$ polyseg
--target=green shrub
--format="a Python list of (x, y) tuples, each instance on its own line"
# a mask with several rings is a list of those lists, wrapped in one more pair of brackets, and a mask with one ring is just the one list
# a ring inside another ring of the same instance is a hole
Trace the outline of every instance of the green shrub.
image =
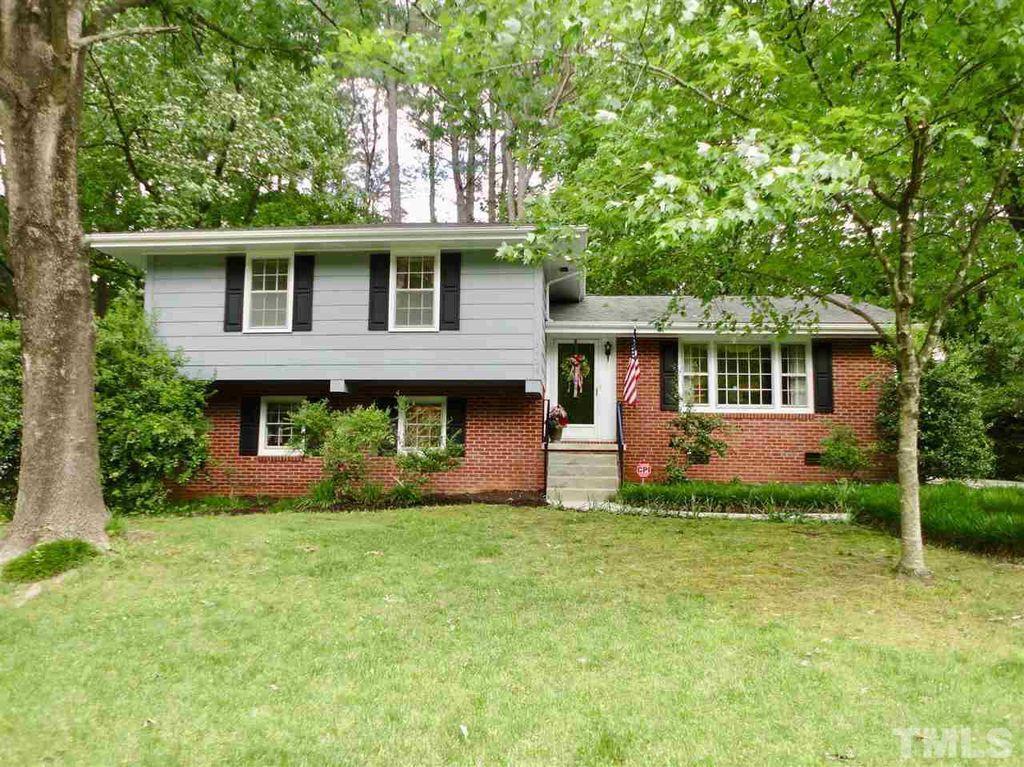
[[(453, 469), (462, 455), (462, 445), (450, 439), (444, 448), (398, 453), (394, 459), (397, 474), (395, 486), (389, 489), (368, 479), (367, 457), (392, 452), (396, 446), (391, 414), (374, 406), (358, 406), (341, 411), (331, 410), (326, 402), (304, 403), (293, 415), (296, 436), (292, 442), (306, 454), (323, 457), (327, 477), (313, 485), (297, 507), (306, 510), (325, 510), (342, 506), (377, 507), (416, 504), (422, 500), (422, 490), (430, 474)], [(397, 405), (400, 412), (408, 405), (408, 399), (399, 395)]]
[[(151, 513), (161, 510), (167, 496), (166, 481), (185, 482), (202, 466), (207, 456), (207, 421), (204, 413), (206, 384), (188, 379), (180, 373), (181, 359), (158, 340), (138, 300), (126, 298), (116, 301), (107, 315), (97, 322), (96, 357), (96, 407), (103, 487), (106, 502), (114, 513)], [(18, 325), (14, 322), (0, 322), (0, 496), (10, 500), (16, 489), (20, 447), (21, 409), (21, 374)]]
[[(616, 499), (624, 503), (661, 512), (739, 512), (773, 514), (796, 514), (804, 512), (849, 512), (857, 522), (883, 528), (894, 533), (899, 532), (899, 487), (894, 484), (857, 484), (845, 482), (795, 485), (688, 482), (675, 484), (628, 484), (621, 487)], [(1024, 555), (1024, 491), (1016, 488), (971, 488), (959, 483), (945, 483), (940, 485), (926, 485), (921, 488), (922, 525), (926, 541), (983, 553)]]
[(42, 544), (6, 563), (2, 572), (5, 580), (22, 583), (40, 581), (77, 567), (98, 554), (97, 549), (87, 542), (75, 539), (65, 539)]
[(863, 446), (852, 428), (846, 425), (837, 424), (832, 427), (829, 435), (821, 441), (821, 466), (835, 472), (847, 475), (852, 478), (862, 471), (870, 467), (872, 462), (870, 447)]
[[(983, 399), (976, 372), (963, 354), (954, 351), (945, 361), (930, 365), (922, 374), (919, 438), (919, 469), (922, 476), (955, 479), (991, 476), (995, 463), (995, 455), (983, 413)], [(888, 452), (895, 452), (898, 435), (898, 397), (895, 378), (886, 383), (879, 403), (878, 424), (883, 437), (882, 447)]]
[(688, 469), (693, 465), (707, 463), (713, 454), (723, 457), (727, 454), (728, 445), (715, 434), (726, 429), (726, 421), (718, 416), (695, 412), (689, 406), (669, 422), (669, 446), (672, 451), (665, 470), (671, 482), (685, 481)]

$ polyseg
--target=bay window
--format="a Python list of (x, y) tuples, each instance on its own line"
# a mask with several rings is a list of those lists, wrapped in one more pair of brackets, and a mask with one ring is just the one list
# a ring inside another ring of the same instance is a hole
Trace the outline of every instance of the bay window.
[(681, 341), (679, 347), (679, 386), (681, 406), (690, 406), (697, 410), (742, 411), (788, 411), (809, 412), (811, 400), (811, 368), (808, 342), (781, 342), (732, 343), (716, 341), (703, 343)]

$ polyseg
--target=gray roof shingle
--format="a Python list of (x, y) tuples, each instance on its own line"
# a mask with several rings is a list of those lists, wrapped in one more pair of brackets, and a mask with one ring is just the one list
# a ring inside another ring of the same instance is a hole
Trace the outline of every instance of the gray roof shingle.
[[(672, 296), (614, 296), (589, 295), (580, 303), (552, 304), (550, 315), (551, 322), (578, 325), (592, 323), (617, 323), (647, 326), (666, 316), (672, 300)], [(851, 323), (869, 325), (863, 318), (847, 310), (825, 302), (787, 298), (763, 298), (756, 300), (772, 311), (792, 316), (813, 317), (822, 325)], [(731, 317), (740, 326), (749, 324), (762, 307), (751, 308), (749, 299), (733, 296), (722, 296), (709, 305), (711, 322)], [(678, 310), (670, 316), (672, 326), (701, 324), (705, 316), (705, 308), (699, 298), (687, 296), (678, 298)], [(893, 317), (892, 312), (870, 304), (855, 304), (881, 324), (891, 324)]]

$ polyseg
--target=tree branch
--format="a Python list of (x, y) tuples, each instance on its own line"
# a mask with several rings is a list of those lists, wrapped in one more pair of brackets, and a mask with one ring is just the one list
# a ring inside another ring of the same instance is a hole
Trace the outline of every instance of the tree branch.
[[(997, 269), (970, 283), (966, 282), (967, 274), (973, 264), (975, 255), (979, 246), (982, 231), (992, 220), (997, 207), (997, 203), (1010, 176), (1012, 161), (1006, 161), (1000, 170), (987, 197), (984, 207), (971, 224), (967, 241), (961, 249), (961, 257), (953, 278), (945, 290), (926, 332), (920, 351), (921, 358), (927, 357), (942, 327), (946, 315), (951, 307), (966, 294), (1004, 269)], [(1011, 158), (1019, 152), (1021, 135), (1024, 125), (1024, 114), (1011, 120), (1012, 130), (1010, 144), (1008, 148)]]
[(113, 18), (132, 8), (147, 7), (153, 5), (154, 0), (115, 0), (100, 8), (92, 15), (84, 29), (88, 36), (94, 36), (102, 32)]
[(688, 82), (669, 70), (645, 61), (636, 61), (616, 56), (616, 61), (626, 65), (650, 71), (674, 83), (683, 89), (697, 96), (714, 108), (728, 113), (748, 124), (753, 122), (751, 117), (729, 105), (716, 100), (713, 96), (702, 89)]
[(159, 34), (176, 32), (181, 29), (175, 25), (166, 26), (144, 26), (110, 30), (82, 37), (72, 42), (72, 48), (79, 49), (84, 49), (98, 43), (118, 38), (150, 36)]

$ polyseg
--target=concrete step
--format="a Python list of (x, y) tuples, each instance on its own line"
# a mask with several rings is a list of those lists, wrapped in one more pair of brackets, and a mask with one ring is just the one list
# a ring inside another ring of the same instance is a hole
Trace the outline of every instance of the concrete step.
[(607, 501), (612, 495), (613, 491), (569, 489), (556, 489), (548, 492), (547, 497), (548, 503), (574, 508), (588, 508)]
[(566, 452), (617, 453), (617, 443), (606, 441), (553, 441), (548, 443), (548, 448), (549, 452)]
[(553, 472), (549, 471), (548, 480), (548, 485), (560, 485), (570, 483), (581, 479), (590, 480), (603, 483), (610, 482), (618, 483), (618, 472), (610, 469), (609, 471), (580, 473), (564, 472), (565, 471)]
[(582, 467), (617, 466), (618, 456), (614, 453), (549, 453), (548, 458), (550, 466)]
[(605, 477), (598, 477), (588, 475), (566, 478), (549, 478), (548, 485), (548, 491), (569, 489), (590, 490), (602, 492), (606, 491), (613, 492), (617, 490), (619, 485), (617, 476)]

